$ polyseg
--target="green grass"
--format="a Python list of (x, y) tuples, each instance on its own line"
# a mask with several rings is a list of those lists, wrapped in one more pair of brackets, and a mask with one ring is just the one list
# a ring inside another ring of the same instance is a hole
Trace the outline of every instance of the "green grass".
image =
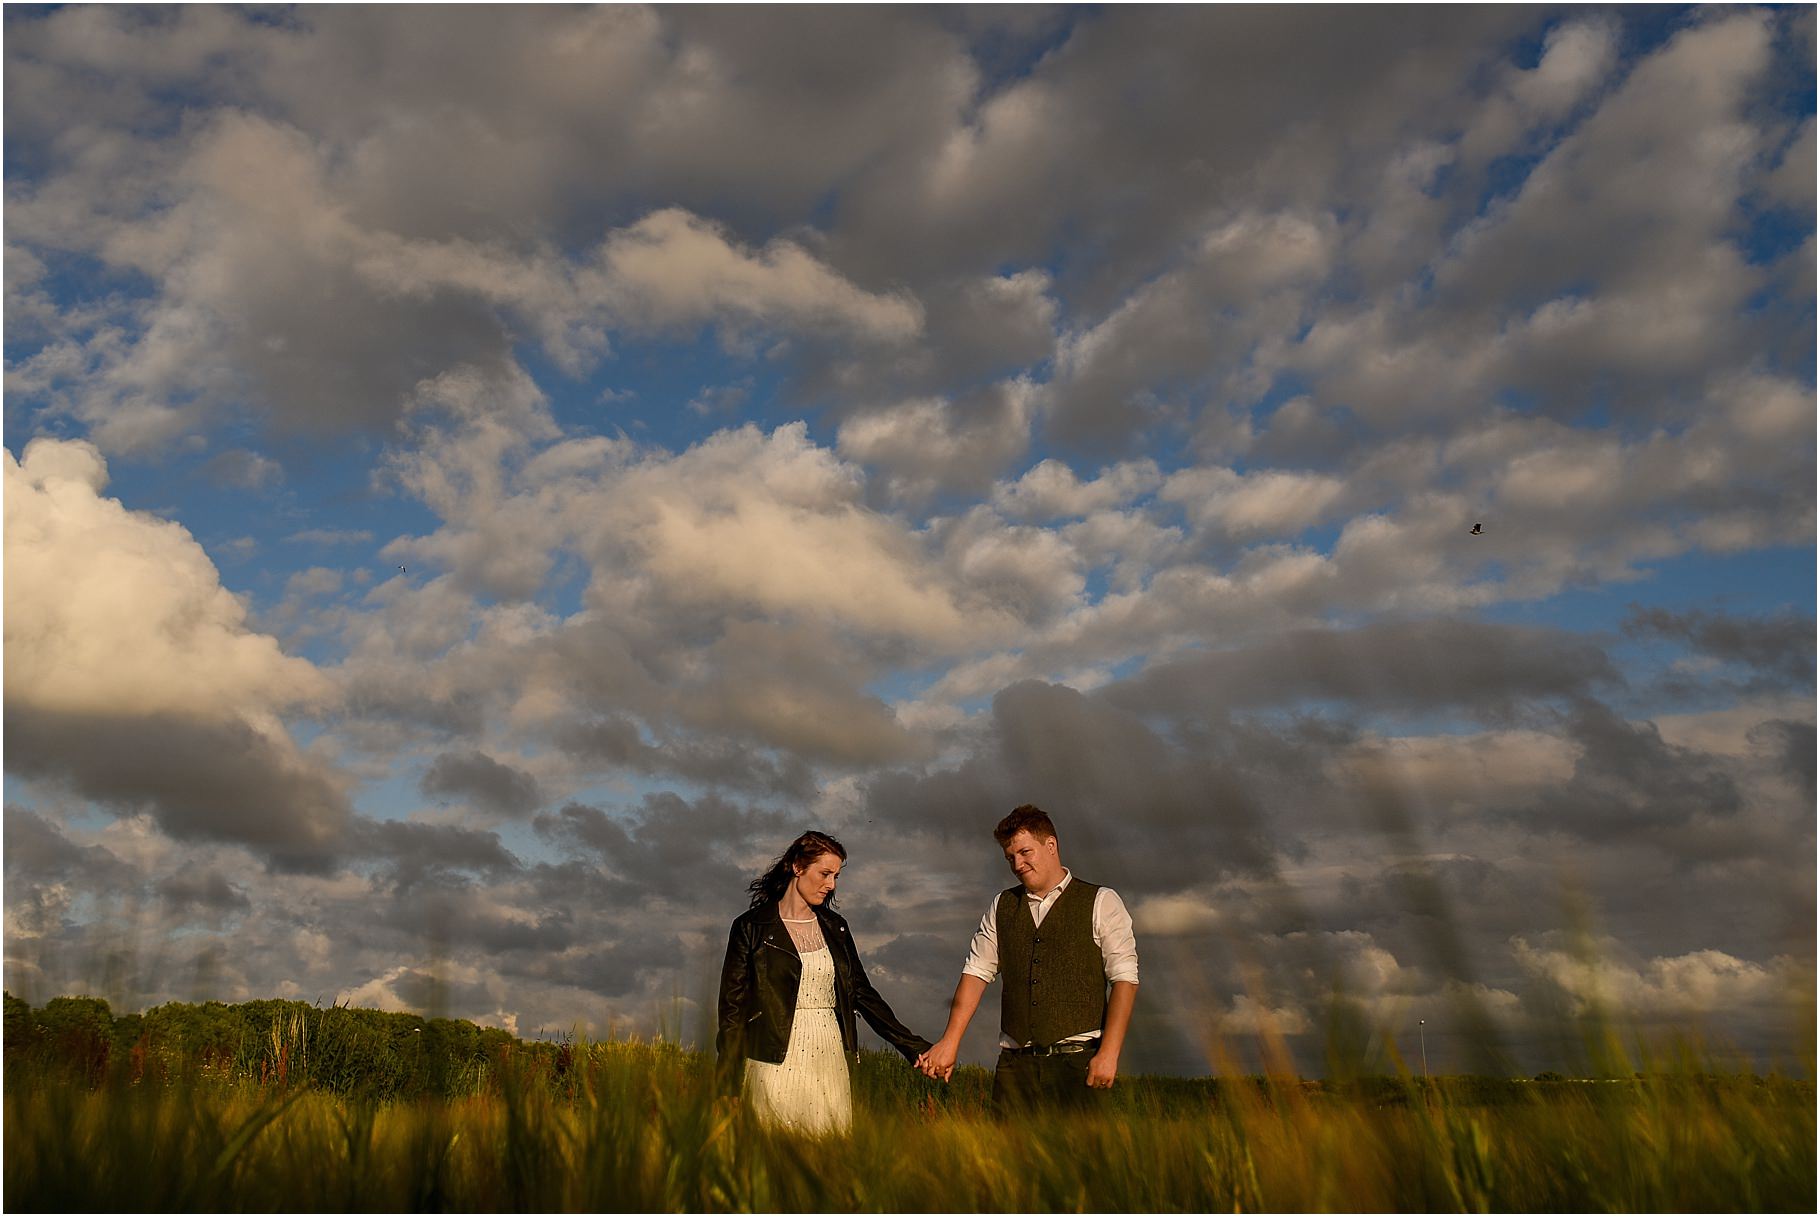
[(739, 1108), (713, 1098), (706, 1058), (670, 1044), (578, 1044), (560, 1077), (544, 1058), (497, 1070), (473, 1097), (379, 1100), (216, 1072), (134, 1083), (123, 1069), (99, 1083), (63, 1073), (9, 1070), (5, 1100), (5, 1205), (9, 1210), (1270, 1211), (1392, 1210), (1503, 1211), (1812, 1211), (1815, 1192), (1815, 1090), (1806, 1082), (1682, 1071), (1604, 1083), (1421, 1082), (1404, 1076), (1335, 1088), (1293, 1081), (1125, 1079), (1105, 1118), (995, 1124), (984, 1110), (990, 1080), (983, 1069), (962, 1069), (948, 1089), (922, 1080), (894, 1057), (866, 1055), (856, 1075), (857, 1118), (851, 1139), (801, 1140), (754, 1127)]

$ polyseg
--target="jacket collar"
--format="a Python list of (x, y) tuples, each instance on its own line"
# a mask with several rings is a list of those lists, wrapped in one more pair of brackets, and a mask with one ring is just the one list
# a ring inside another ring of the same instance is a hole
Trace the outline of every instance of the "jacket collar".
[(762, 941), (769, 946), (780, 949), (800, 961), (800, 954), (781, 916), (781, 904), (774, 900), (765, 907), (759, 920)]
[[(835, 969), (838, 983), (843, 990), (850, 987), (849, 967), (844, 946), (836, 940), (844, 938), (846, 932), (842, 920), (836, 912), (823, 906), (814, 906), (812, 910), (820, 923)], [(782, 918), (780, 902), (773, 901), (758, 910), (761, 940), (786, 952), (800, 964), (801, 956)]]

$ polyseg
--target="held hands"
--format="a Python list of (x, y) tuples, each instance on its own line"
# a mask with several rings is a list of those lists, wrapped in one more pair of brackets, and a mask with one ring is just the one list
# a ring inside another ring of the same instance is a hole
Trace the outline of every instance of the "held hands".
[(959, 1046), (944, 1039), (916, 1058), (914, 1065), (917, 1069), (933, 1080), (949, 1081), (954, 1070)]
[(1086, 1082), (1089, 1088), (1111, 1089), (1116, 1079), (1118, 1061), (1116, 1053), (1109, 1053), (1103, 1050), (1094, 1055), (1090, 1061)]

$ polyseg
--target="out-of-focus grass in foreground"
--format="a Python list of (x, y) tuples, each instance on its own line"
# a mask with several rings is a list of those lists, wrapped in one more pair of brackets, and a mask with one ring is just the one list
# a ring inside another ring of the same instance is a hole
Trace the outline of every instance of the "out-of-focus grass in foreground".
[(736, 1105), (714, 1098), (707, 1058), (669, 1043), (575, 1044), (558, 1071), (544, 1057), (499, 1069), (469, 1097), (374, 1101), (308, 1086), (191, 1070), (156, 1080), (118, 1070), (101, 1079), (9, 1069), (5, 1099), (5, 1206), (11, 1210), (1221, 1211), (1426, 1210), (1473, 1211), (1812, 1211), (1815, 1194), (1815, 1092), (1810, 1082), (1681, 1068), (1604, 1082), (1381, 1078), (1337, 1086), (1283, 1079), (1124, 1079), (1103, 1118), (996, 1123), (986, 1114), (987, 1073), (963, 1068), (948, 1089), (925, 1081), (892, 1056), (867, 1054), (856, 1073), (857, 1117), (851, 1139), (805, 1140), (757, 1129)]

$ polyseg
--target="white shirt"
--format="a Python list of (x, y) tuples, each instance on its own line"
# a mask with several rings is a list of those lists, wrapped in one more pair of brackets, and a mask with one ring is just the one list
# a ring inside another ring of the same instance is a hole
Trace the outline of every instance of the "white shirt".
[[(1094, 943), (1101, 951), (1107, 982), (1139, 983), (1138, 959), (1131, 918), (1121, 898), (1110, 887), (1100, 887), (1096, 893), (1091, 923)], [(989, 906), (972, 940), (963, 971), (989, 984), (998, 976), (997, 910), (998, 902), (996, 897)], [(1052, 889), (1039, 897), (1026, 891), (1025, 905), (1038, 927), (1072, 878), (1072, 872), (1064, 867), (1063, 879)], [(1010, 1048), (1022, 1046), (1008, 1036), (1001, 1035), (1000, 1046)], [(1099, 1038), (1100, 1029), (1068, 1038), (1083, 1040)]]

